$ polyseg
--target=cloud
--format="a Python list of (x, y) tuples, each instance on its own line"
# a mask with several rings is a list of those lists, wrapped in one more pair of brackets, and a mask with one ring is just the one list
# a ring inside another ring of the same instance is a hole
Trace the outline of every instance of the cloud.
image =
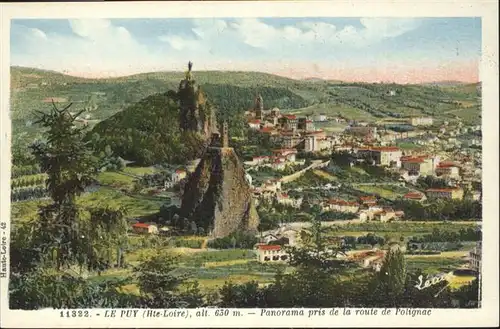
[(146, 47), (133, 38), (129, 31), (125, 27), (113, 25), (111, 21), (103, 19), (68, 20), (71, 34), (53, 33), (46, 33), (38, 29), (16, 26), (13, 56), (13, 64), (59, 70), (63, 67), (65, 71), (81, 73), (87, 71), (94, 71), (111, 74), (129, 68), (137, 63), (140, 58), (147, 62), (153, 59)]
[(243, 42), (255, 47), (264, 48), (289, 47), (298, 43), (303, 46), (324, 46), (363, 47), (376, 43), (388, 38), (393, 38), (408, 32), (418, 27), (420, 23), (418, 19), (404, 19), (392, 18), (388, 19), (370, 18), (362, 18), (360, 21), (362, 27), (355, 27), (351, 25), (347, 25), (340, 28), (333, 24), (322, 22), (302, 22), (295, 26), (274, 27), (256, 19), (243, 19), (232, 25), (242, 37)]
[[(327, 78), (344, 77), (351, 73), (361, 76), (361, 71), (374, 75), (372, 68), (376, 67), (389, 72), (386, 68), (400, 63), (401, 69), (426, 66), (431, 59), (435, 60), (437, 52), (431, 48), (421, 48), (420, 42), (410, 49), (397, 48), (398, 39), (388, 47), (383, 41), (398, 37), (417, 29), (422, 23), (420, 19), (397, 18), (363, 18), (358, 21), (350, 20), (350, 24), (338, 24), (336, 20), (320, 21), (310, 19), (296, 20), (295, 24), (276, 24), (271, 20), (252, 18), (232, 19), (205, 18), (176, 21), (173, 28), (152, 29), (145, 38), (138, 24), (102, 19), (67, 20), (66, 31), (60, 21), (52, 27), (46, 22), (41, 25), (12, 22), (11, 61), (13, 65), (36, 67), (90, 76), (111, 76), (158, 70), (184, 70), (188, 60), (195, 62), (195, 70), (237, 70), (276, 73), (297, 77), (322, 76)], [(417, 64), (404, 62), (410, 58), (427, 59), (425, 64)], [(438, 58), (441, 62), (448, 58), (446, 54)], [(427, 38), (427, 42), (432, 42), (432, 38)], [(355, 72), (355, 67), (362, 67)]]
[(283, 57), (318, 57), (331, 56), (334, 50), (357, 49), (369, 46), (390, 38), (394, 38), (417, 28), (420, 24), (420, 20), (416, 19), (382, 18), (360, 18), (360, 24), (356, 27), (352, 25), (340, 26), (331, 23), (311, 21), (303, 21), (296, 24), (277, 27), (267, 23), (257, 18), (244, 18), (234, 20), (212, 19), (201, 19), (193, 20), (193, 26), (191, 35), (168, 34), (160, 36), (159, 40), (168, 44), (173, 51), (197, 50), (196, 56), (204, 52), (206, 56), (218, 51), (219, 47), (226, 49), (233, 47), (233, 51), (226, 52), (225, 55), (233, 59), (244, 50), (252, 51), (256, 54), (272, 56), (280, 52)]
[(42, 31), (41, 30), (36, 28), (35, 28), (30, 29), (30, 30), (32, 34), (35, 38), (38, 38), (46, 40), (47, 39), (47, 35)]

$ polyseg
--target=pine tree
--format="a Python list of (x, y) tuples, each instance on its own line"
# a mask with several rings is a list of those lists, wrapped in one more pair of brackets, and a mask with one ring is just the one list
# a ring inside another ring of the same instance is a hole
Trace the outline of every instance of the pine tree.
[(92, 180), (92, 174), (96, 172), (95, 161), (90, 144), (84, 140), (85, 128), (76, 128), (75, 120), (83, 111), (73, 116), (69, 111), (71, 104), (60, 110), (53, 103), (53, 108), (47, 113), (39, 111), (40, 117), (36, 123), (47, 129), (45, 136), (45, 141), (32, 145), (32, 152), (38, 161), (43, 172), (47, 173), (47, 188), (53, 203), (39, 208), (39, 219), (36, 223), (34, 242), (42, 254), (51, 255), (54, 266), (58, 269), (64, 266), (68, 266), (77, 259), (81, 250), (79, 241), (81, 236), (82, 220), (80, 212), (76, 204), (76, 198)]
[(406, 278), (407, 280), (406, 264), (403, 252), (398, 248), (392, 248), (387, 251), (381, 268), (377, 275), (375, 276), (372, 288), (372, 295), (377, 302), (386, 305), (397, 306), (397, 300), (401, 297), (405, 290)]
[(155, 254), (151, 255), (134, 268), (133, 272), (138, 284), (143, 300), (144, 306), (155, 308), (171, 308), (194, 307), (201, 306), (202, 298), (197, 285), (188, 285), (185, 291), (181, 291), (181, 285), (188, 283), (188, 275), (176, 272), (176, 268), (177, 258), (167, 252), (159, 251)]

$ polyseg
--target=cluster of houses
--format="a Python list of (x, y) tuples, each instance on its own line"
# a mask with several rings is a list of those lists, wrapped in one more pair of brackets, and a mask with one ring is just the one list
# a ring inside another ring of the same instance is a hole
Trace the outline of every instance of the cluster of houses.
[[(284, 225), (271, 232), (261, 237), (259, 242), (254, 246), (257, 260), (262, 263), (274, 263), (279, 262), (281, 263), (289, 261), (290, 257), (286, 248), (297, 246), (301, 240), (300, 237), (304, 231), (299, 232), (288, 225)], [(345, 245), (343, 237), (333, 237), (326, 243), (331, 247), (336, 247), (330, 251), (328, 247), (323, 253), (328, 253), (335, 254), (334, 258), (344, 258), (357, 263), (363, 268), (377, 272), (381, 269), (385, 255), (387, 251), (375, 247), (371, 250), (355, 251), (347, 251), (338, 253), (338, 248)], [(404, 252), (406, 247), (397, 242), (388, 242), (388, 249), (393, 249), (398, 248)]]
[(171, 173), (170, 177), (168, 177), (164, 184), (164, 188), (167, 189), (173, 188), (175, 186), (180, 184), (187, 176), (187, 171), (183, 169), (176, 169)]
[[(426, 149), (431, 153), (437, 154), (442, 149), (459, 148), (463, 142), (459, 141), (459, 136), (480, 131), (480, 125), (470, 126), (465, 127), (461, 122), (453, 126), (445, 121), (438, 129), (432, 117), (417, 116), (408, 118), (403, 123), (418, 128), (412, 130), (400, 132), (386, 129), (384, 125), (380, 126), (358, 121), (348, 121), (344, 118), (328, 118), (322, 114), (313, 117), (301, 117), (291, 114), (281, 114), (279, 109), (264, 110), (263, 98), (259, 95), (255, 100), (254, 108), (246, 112), (249, 128), (267, 137), (271, 142), (279, 144), (284, 149), (293, 149), (307, 153), (316, 153), (347, 150), (352, 152), (355, 147), (359, 154), (358, 161), (368, 158), (376, 165), (387, 166), (393, 166), (402, 170), (402, 175), (406, 181), (416, 180), (420, 175), (435, 175), (459, 181), (462, 175), (465, 180), (479, 180), (481, 173), (481, 151), (463, 150), (456, 157), (468, 157), (468, 160), (458, 159), (463, 166), (462, 170), (453, 163), (439, 162), (439, 155), (413, 155), (414, 151), (408, 150), (403, 151), (392, 145), (396, 142), (407, 142)], [(295, 162), (297, 159), (283, 158), (279, 159), (272, 156), (257, 156), (250, 162), (255, 165), (261, 163), (266, 163), (276, 169), (282, 169), (286, 166), (286, 162)], [(327, 134), (323, 129), (316, 129), (314, 122), (332, 120), (349, 124), (342, 133)], [(481, 138), (467, 138), (467, 144), (481, 146)]]
[(298, 152), (297, 149), (291, 148), (286, 149), (277, 149), (272, 151), (273, 155), (267, 155), (257, 156), (253, 157), (251, 161), (246, 161), (245, 164), (248, 167), (258, 168), (259, 167), (270, 167), (276, 170), (281, 170), (285, 169), (287, 165), (299, 165), (304, 164), (305, 160), (299, 161), (295, 158)]
[(320, 114), (313, 117), (307, 116), (301, 117), (291, 114), (282, 114), (278, 108), (274, 108), (270, 110), (265, 110), (262, 97), (258, 95), (255, 100), (254, 108), (246, 112), (248, 128), (268, 137), (271, 142), (280, 144), (284, 149), (298, 148), (307, 152), (317, 152), (330, 150), (335, 143), (335, 137), (326, 135), (324, 131), (320, 129), (316, 129), (314, 123), (328, 121), (326, 114)]

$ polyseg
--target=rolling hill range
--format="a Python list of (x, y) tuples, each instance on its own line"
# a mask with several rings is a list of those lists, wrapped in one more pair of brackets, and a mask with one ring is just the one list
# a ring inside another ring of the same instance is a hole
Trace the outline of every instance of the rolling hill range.
[[(438, 118), (452, 120), (458, 117), (469, 122), (480, 122), (480, 97), (477, 86), (473, 84), (417, 85), (407, 85), (360, 83), (346, 83), (313, 79), (295, 80), (266, 73), (250, 72), (195, 71), (194, 76), (208, 96), (218, 108), (219, 117), (231, 120), (237, 115), (252, 107), (254, 97), (258, 93), (262, 94), (266, 107), (278, 107), (283, 110), (296, 112), (301, 114), (324, 113), (332, 115), (341, 114), (349, 118), (361, 118), (374, 121), (381, 118), (411, 115), (432, 115)], [(151, 95), (177, 89), (179, 81), (183, 78), (183, 72), (162, 72), (144, 73), (126, 77), (99, 79), (87, 79), (31, 68), (11, 67), (11, 115), (14, 139), (31, 140), (37, 136), (38, 128), (31, 126), (34, 110), (42, 110), (50, 108), (52, 99), (62, 105), (72, 102), (74, 111), (88, 107), (88, 118), (91, 125), (103, 120)]]

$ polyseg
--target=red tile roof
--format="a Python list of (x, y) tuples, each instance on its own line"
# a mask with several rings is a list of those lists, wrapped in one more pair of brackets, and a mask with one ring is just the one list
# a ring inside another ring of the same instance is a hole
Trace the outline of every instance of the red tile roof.
[(275, 130), (271, 127), (263, 127), (265, 128), (261, 128), (260, 131), (261, 132), (265, 133), (270, 132), (274, 132)]
[(417, 192), (410, 192), (406, 194), (405, 193), (404, 198), (409, 199), (420, 199), (418, 200), (422, 199), (423, 195), (421, 193)]
[(348, 206), (356, 206), (360, 205), (356, 202), (351, 202), (343, 200), (332, 199), (328, 201), (328, 203), (333, 205)]
[(281, 250), (281, 246), (279, 245), (260, 245), (258, 246), (259, 250)]
[(271, 151), (274, 153), (282, 153), (280, 154), (287, 153), (297, 153), (297, 150), (294, 148), (291, 148), (287, 149), (276, 149)]
[(285, 115), (282, 117), (288, 118), (286, 119), (292, 120), (296, 119), (296, 115)]
[(413, 163), (421, 163), (425, 162), (425, 158), (423, 157), (403, 157), (399, 160), (402, 162)]
[(457, 167), (457, 166), (454, 162), (450, 162), (446, 161), (447, 162), (441, 162), (436, 166), (439, 168), (444, 168)]
[(396, 147), (373, 147), (371, 148), (373, 151), (390, 152), (400, 151), (400, 148)]
[(254, 124), (260, 124), (261, 122), (261, 120), (257, 119), (255, 120), (250, 120), (249, 123)]
[(142, 228), (149, 228), (150, 224), (142, 223), (136, 223), (132, 225), (133, 227)]

